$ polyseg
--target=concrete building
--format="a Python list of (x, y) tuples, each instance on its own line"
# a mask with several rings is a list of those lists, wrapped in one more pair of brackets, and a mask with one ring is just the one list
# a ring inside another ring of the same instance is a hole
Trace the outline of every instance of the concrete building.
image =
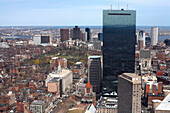
[(70, 39), (73, 39), (73, 29), (70, 29)]
[(101, 58), (103, 57), (99, 56), (89, 56), (88, 59), (88, 81), (90, 81), (90, 82), (93, 87), (93, 91), (96, 92), (96, 95), (99, 95), (101, 91), (102, 77), (102, 65), (101, 67), (102, 63), (101, 64), (102, 59)]
[(77, 83), (76, 84), (76, 95), (82, 96), (81, 95), (85, 94), (85, 88), (86, 84), (84, 83), (79, 82)]
[(76, 25), (74, 29), (73, 27), (73, 38), (71, 39), (76, 40), (77, 39), (81, 40), (82, 38), (81, 34), (82, 35), (80, 28), (77, 26)]
[(62, 42), (70, 39), (68, 38), (70, 37), (69, 34), (69, 29), (60, 29), (60, 34), (61, 40)]
[(138, 50), (144, 49), (145, 47), (145, 37), (146, 39), (145, 35), (145, 31), (141, 30), (139, 31), (138, 42)]
[(76, 62), (73, 67), (72, 71), (73, 75), (73, 78), (79, 78), (84, 72), (85, 66), (83, 62)]
[(157, 45), (158, 41), (158, 27), (152, 27), (151, 30), (151, 45)]
[(139, 60), (140, 64), (140, 70), (143, 71), (149, 71), (147, 70), (151, 69), (151, 51), (149, 50), (140, 50)]
[(15, 94), (10, 93), (6, 95), (1, 95), (0, 98), (0, 105), (2, 103), (3, 104), (7, 104), (9, 106), (13, 105), (15, 102)]
[(51, 80), (47, 83), (48, 91), (49, 92), (54, 93), (58, 93), (59, 95), (60, 91), (60, 79), (55, 79), (55, 78)]
[(141, 76), (139, 76), (134, 73), (124, 73), (121, 75), (119, 75), (118, 80), (118, 113), (141, 113)]
[(72, 71), (71, 71), (67, 69), (61, 69), (61, 67), (60, 62), (58, 67), (59, 68), (51, 73), (49, 73), (48, 77), (47, 75), (46, 84), (47, 87), (48, 82), (54, 78), (58, 78), (62, 80), (62, 83), (60, 84), (62, 88), (62, 93), (65, 93), (67, 87), (68, 88), (72, 83), (72, 78), (73, 80), (72, 75)]
[(82, 41), (86, 42), (87, 40), (87, 32), (83, 32), (82, 35)]
[(97, 106), (96, 107), (98, 113), (117, 113), (118, 111), (118, 102), (117, 98), (109, 97), (101, 97), (99, 101), (98, 102)]
[(39, 35), (34, 35), (33, 40), (35, 45), (48, 44), (46, 45), (51, 44), (52, 44), (53, 39), (52, 35), (41, 34)]
[(62, 69), (66, 69), (67, 67), (67, 59), (65, 58), (60, 58), (60, 59), (57, 57), (53, 57), (50, 61), (50, 66), (54, 69), (56, 69), (57, 68), (59, 63), (60, 63)]
[(45, 113), (45, 102), (41, 100), (34, 100), (30, 105), (30, 109), (31, 113)]

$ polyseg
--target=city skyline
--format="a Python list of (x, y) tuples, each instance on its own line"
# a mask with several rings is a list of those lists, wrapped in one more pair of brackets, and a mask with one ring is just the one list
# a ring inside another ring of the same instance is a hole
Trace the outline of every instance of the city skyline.
[[(47, 1), (43, 0), (39, 0), (35, 1), (31, 0), (28, 1), (24, 0), (1, 0), (0, 3), (0, 13), (1, 13), (0, 17), (1, 19), (0, 26), (64, 26), (71, 26), (78, 25), (82, 26), (93, 25), (101, 26), (102, 24), (102, 10), (105, 9), (110, 9), (110, 5), (112, 4), (112, 9), (118, 9), (118, 3), (119, 5), (119, 9), (124, 8), (126, 11), (127, 7), (127, 3), (128, 5), (128, 9), (136, 10), (137, 12), (137, 26), (170, 26), (170, 23), (169, 25), (167, 24), (170, 17), (166, 14), (168, 14), (170, 5), (168, 0), (165, 0), (165, 2), (150, 0), (146, 2), (142, 1), (138, 1), (122, 0), (121, 1), (115, 0), (104, 0), (106, 1), (98, 0), (89, 1), (91, 0), (82, 1), (76, 0), (65, 1), (67, 0), (62, 1), (54, 0)], [(167, 18), (162, 18), (165, 17)]]

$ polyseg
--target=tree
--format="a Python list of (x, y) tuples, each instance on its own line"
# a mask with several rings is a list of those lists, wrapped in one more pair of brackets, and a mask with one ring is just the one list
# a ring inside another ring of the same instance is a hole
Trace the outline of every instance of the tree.
[(41, 62), (39, 61), (41, 60), (37, 59), (33, 61), (35, 65), (36, 64), (39, 64)]
[(46, 59), (46, 63), (50, 64), (50, 59)]

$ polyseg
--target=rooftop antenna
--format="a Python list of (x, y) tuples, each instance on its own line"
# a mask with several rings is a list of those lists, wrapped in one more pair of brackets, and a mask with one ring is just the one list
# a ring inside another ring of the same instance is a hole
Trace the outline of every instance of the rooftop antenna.
[(111, 5), (111, 11), (112, 9), (112, 3)]
[(127, 11), (128, 9), (128, 3), (127, 5)]

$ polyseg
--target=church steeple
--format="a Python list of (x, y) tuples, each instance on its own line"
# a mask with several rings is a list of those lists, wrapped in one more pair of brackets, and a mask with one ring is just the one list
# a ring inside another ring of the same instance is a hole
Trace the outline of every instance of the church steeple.
[(57, 70), (57, 74), (61, 74), (62, 71), (61, 66), (59, 61), (58, 69)]

